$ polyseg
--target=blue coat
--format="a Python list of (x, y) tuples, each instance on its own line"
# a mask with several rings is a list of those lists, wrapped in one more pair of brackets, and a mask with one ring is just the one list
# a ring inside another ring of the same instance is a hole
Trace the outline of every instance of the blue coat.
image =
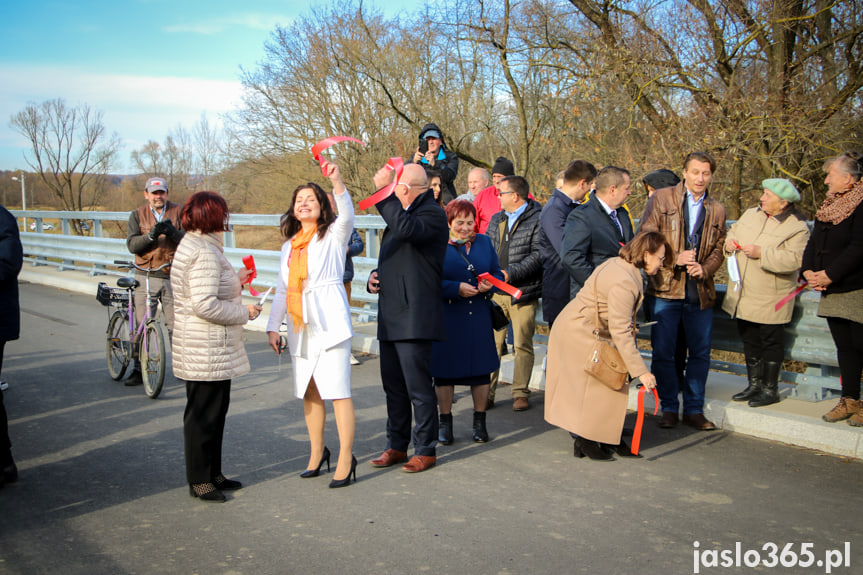
[(542, 298), (541, 300), (544, 320), (548, 323), (552, 323), (559, 313), (570, 301), (570, 278), (569, 273), (562, 265), (560, 255), (560, 251), (566, 220), (570, 213), (578, 204), (559, 190), (555, 189), (551, 197), (542, 210), (540, 218), (540, 225), (539, 246), (543, 264)]
[[(444, 319), (447, 335), (446, 341), (434, 343), (432, 349), (431, 371), (434, 377), (455, 379), (473, 376), (489, 375), (499, 367), (499, 360), (495, 347), (489, 300), (482, 294), (465, 299), (458, 294), (459, 284), (463, 282), (476, 286), (478, 281), (467, 268), (467, 264), (459, 253), (465, 254), (465, 248), (448, 244), (443, 271), (443, 287)], [(477, 234), (467, 257), (473, 265), (477, 275), (487, 272), (503, 281), (503, 276), (499, 266), (497, 254), (490, 239), (486, 235)]]

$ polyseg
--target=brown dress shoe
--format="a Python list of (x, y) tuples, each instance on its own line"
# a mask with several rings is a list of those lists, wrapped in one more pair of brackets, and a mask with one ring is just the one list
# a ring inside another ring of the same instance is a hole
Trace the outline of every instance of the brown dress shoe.
[(382, 468), (391, 466), (395, 464), (403, 462), (407, 460), (407, 453), (391, 449), (386, 449), (379, 458), (373, 460), (369, 463), (374, 467)]
[(516, 397), (513, 402), (513, 411), (524, 411), (530, 408), (529, 402), (527, 397)]
[(677, 413), (673, 412), (663, 411), (659, 424), (659, 427), (668, 429), (673, 428), (677, 426), (679, 422), (679, 417)]
[(415, 473), (424, 471), (434, 466), (436, 462), (436, 456), (429, 456), (415, 455), (408, 461), (409, 462), (400, 469), (407, 473)]
[(709, 431), (717, 429), (716, 425), (707, 419), (701, 412), (697, 414), (683, 415), (683, 422), (687, 425), (699, 430)]

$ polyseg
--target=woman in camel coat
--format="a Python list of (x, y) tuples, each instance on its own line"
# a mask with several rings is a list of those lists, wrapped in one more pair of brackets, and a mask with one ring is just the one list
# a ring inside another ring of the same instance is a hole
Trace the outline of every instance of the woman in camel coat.
[(673, 259), (673, 253), (662, 235), (656, 232), (644, 232), (638, 234), (620, 250), (620, 256), (608, 260), (596, 268), (576, 297), (564, 309), (554, 323), (549, 340), (546, 377), (545, 420), (570, 432), (575, 437), (574, 456), (602, 460), (614, 459), (601, 445), (615, 446), (620, 455), (627, 455), (630, 449), (620, 441), (627, 406), (629, 385), (625, 383), (620, 390), (614, 390), (587, 374), (584, 369), (593, 348), (596, 312), (598, 306), (600, 336), (612, 341), (620, 353), (630, 376), (638, 379), (648, 388), (655, 387), (655, 377), (650, 372), (636, 347), (634, 317), (643, 300), (642, 269), (649, 275), (656, 274), (665, 264), (667, 253), (669, 264)]

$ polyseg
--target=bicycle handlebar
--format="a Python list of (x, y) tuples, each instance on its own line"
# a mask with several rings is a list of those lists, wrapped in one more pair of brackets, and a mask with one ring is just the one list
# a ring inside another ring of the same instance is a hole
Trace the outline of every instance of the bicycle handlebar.
[(160, 271), (165, 268), (171, 266), (171, 262), (166, 263), (162, 265), (157, 268), (144, 268), (139, 266), (135, 263), (131, 261), (114, 260), (114, 265), (123, 268), (133, 268), (139, 271), (146, 273), (150, 273)]

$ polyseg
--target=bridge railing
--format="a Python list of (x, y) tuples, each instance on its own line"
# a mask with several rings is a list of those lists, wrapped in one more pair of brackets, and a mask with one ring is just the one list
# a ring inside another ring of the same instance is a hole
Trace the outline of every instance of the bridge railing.
[[(113, 261), (129, 259), (124, 239), (103, 237), (103, 223), (107, 221), (128, 221), (129, 212), (69, 212), (12, 210), (13, 215), (35, 222), (35, 231), (26, 231), (21, 234), (26, 260), (36, 265), (55, 265), (61, 270), (68, 269), (84, 270), (92, 275), (101, 274), (124, 275), (128, 273), (113, 266)], [(786, 358), (808, 364), (804, 373), (783, 372), (783, 380), (796, 384), (794, 396), (814, 401), (821, 400), (840, 390), (835, 346), (825, 320), (817, 316), (819, 294), (805, 291), (797, 300), (791, 323), (786, 328)], [(386, 224), (379, 216), (359, 215), (354, 226), (365, 236), (365, 256), (354, 258), (355, 275), (352, 284), (352, 303), (351, 312), (359, 322), (375, 321), (377, 313), (377, 296), (366, 291), (366, 284), (369, 274), (377, 265), (380, 235)], [(225, 235), (225, 255), (236, 268), (242, 267), (242, 258), (247, 255), (254, 255), (258, 274), (256, 286), (275, 286), (278, 277), (279, 251), (237, 248), (235, 234), (228, 231)], [(721, 301), (725, 294), (725, 285), (717, 287), (717, 303), (714, 309), (713, 349), (743, 353), (742, 342), (737, 332), (735, 321), (721, 310)], [(279, 226), (280, 215), (231, 214), (231, 226), (257, 226), (271, 228)], [(745, 374), (745, 366), (732, 362), (713, 360), (710, 365), (713, 369)], [(91, 236), (71, 235), (72, 220), (87, 221)], [(49, 219), (59, 221), (59, 230), (43, 231), (42, 222)], [(545, 326), (539, 306), (537, 313), (537, 325)], [(638, 333), (640, 338), (649, 339), (649, 328)], [(547, 342), (547, 336), (537, 334), (535, 340), (540, 343)]]

